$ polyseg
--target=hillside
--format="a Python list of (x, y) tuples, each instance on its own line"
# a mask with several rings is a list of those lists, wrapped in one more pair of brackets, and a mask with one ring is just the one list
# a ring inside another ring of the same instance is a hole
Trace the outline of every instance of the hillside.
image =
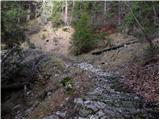
[[(2, 97), (2, 118), (27, 119), (113, 119), (157, 119), (159, 116), (159, 74), (159, 55), (157, 51), (160, 48), (158, 44), (159, 40), (157, 33), (153, 36), (148, 33), (149, 37), (138, 37), (139, 29), (134, 27), (130, 32), (134, 34), (129, 34), (130, 31), (126, 29), (120, 29), (118, 24), (115, 25), (114, 20), (118, 20), (122, 24), (123, 19), (121, 13), (125, 12), (126, 16), (131, 14), (123, 10), (123, 2), (105, 2), (105, 1), (97, 2), (98, 5), (103, 5), (103, 2), (111, 8), (117, 5), (121, 8), (121, 12), (119, 13), (122, 18), (119, 20), (117, 17), (117, 12), (113, 10), (103, 9), (103, 11), (98, 11), (101, 7), (94, 9), (95, 3), (93, 2), (81, 2), (85, 5), (80, 10), (81, 16), (78, 20), (75, 14), (72, 15), (72, 10), (73, 8), (77, 15), (79, 11), (79, 2), (72, 4), (71, 0), (63, 2), (59, 2), (52, 4), (48, 2), (47, 4), (42, 3), (42, 13), (39, 17), (36, 12), (37, 8), (33, 13), (35, 12), (35, 17), (26, 21), (23, 31), (25, 39), (16, 44), (19, 38), (15, 38), (16, 42), (11, 40), (14, 38), (8, 35), (9, 31), (3, 31), (4, 35), (1, 46), (1, 63), (2, 69), (1, 73), (2, 77), (1, 83)], [(55, 19), (59, 13), (59, 9), (53, 5), (61, 6), (65, 10), (62, 16), (64, 16), (64, 23), (61, 23), (61, 19), (57, 18)], [(96, 18), (104, 12), (109, 13), (114, 11), (111, 19), (103, 17)], [(95, 19), (94, 18), (88, 23), (89, 16), (88, 12), (95, 13)], [(52, 15), (52, 19), (48, 17), (50, 13), (47, 8), (51, 9), (52, 7), (56, 14)], [(31, 3), (23, 3), (19, 5), (26, 5), (37, 6), (41, 3)], [(68, 16), (66, 19), (66, 10), (68, 10)], [(54, 27), (55, 24), (61, 24), (57, 27)], [(74, 9), (73, 5), (78, 5)], [(90, 12), (88, 6), (92, 8)], [(137, 5), (135, 2), (135, 4), (131, 2), (130, 4)], [(134, 5), (132, 10), (136, 9)], [(105, 21), (100, 25), (101, 21)], [(153, 43), (154, 48), (151, 47)], [(8, 42), (3, 42), (5, 40)]]

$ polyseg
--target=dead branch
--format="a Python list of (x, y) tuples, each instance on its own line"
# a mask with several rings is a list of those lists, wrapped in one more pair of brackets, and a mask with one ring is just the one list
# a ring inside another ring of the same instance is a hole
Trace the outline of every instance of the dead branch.
[(98, 55), (104, 52), (105, 52), (118, 49), (126, 46), (127, 45), (138, 43), (138, 41), (130, 41), (132, 42), (127, 42), (113, 47), (109, 48), (105, 48), (105, 49), (94, 52), (91, 53), (94, 55)]
[(23, 82), (25, 83), (16, 83), (9, 85), (2, 86), (1, 89), (3, 91), (8, 90), (6, 91), (10, 90), (14, 90), (23, 89), (24, 87), (24, 85), (29, 85), (29, 83), (27, 82)]
[(3, 63), (9, 55), (13, 53), (13, 51), (18, 47), (16, 46), (15, 46), (5, 54), (2, 58), (1, 62)]

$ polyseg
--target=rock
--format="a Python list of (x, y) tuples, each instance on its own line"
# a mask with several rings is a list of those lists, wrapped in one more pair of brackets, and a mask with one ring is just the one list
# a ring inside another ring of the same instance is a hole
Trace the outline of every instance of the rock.
[(32, 112), (34, 108), (35, 107), (32, 107), (28, 109), (24, 112), (26, 113), (27, 113), (27, 114)]
[(135, 100), (139, 100), (139, 97), (137, 96), (134, 97)]
[(91, 115), (90, 119), (98, 119), (98, 116), (96, 115)]
[[(115, 115), (117, 111), (112, 110), (115, 108), (113, 108), (107, 107), (103, 110), (107, 117), (110, 118), (114, 118)], [(107, 116), (107, 115), (108, 115), (109, 116)]]
[(99, 118), (105, 115), (105, 113), (101, 110), (99, 110), (98, 113), (95, 114), (98, 115)]
[(60, 117), (65, 118), (66, 112), (57, 111), (56, 114), (57, 115)]
[(25, 94), (28, 95), (32, 94), (31, 93), (31, 91), (29, 91)]
[(135, 106), (133, 102), (131, 101), (122, 101), (122, 104), (120, 104), (124, 107), (126, 107), (131, 108)]
[(65, 98), (66, 101), (70, 100), (69, 99), (69, 97)]
[(52, 92), (48, 92), (47, 95), (47, 96), (51, 96)]
[(91, 103), (91, 101), (89, 100), (87, 100), (83, 102), (85, 103), (83, 104), (87, 105)]
[(97, 107), (100, 107), (98, 108), (102, 109), (106, 107), (106, 104), (102, 102), (98, 101), (99, 102), (96, 102)]
[(98, 87), (93, 91), (88, 93), (92, 95), (98, 94), (102, 94), (103, 90), (102, 88)]
[(88, 104), (90, 105), (86, 105), (86, 108), (93, 110), (95, 112), (99, 110), (95, 104)]
[(83, 100), (80, 98), (75, 98), (74, 100), (74, 104), (75, 103), (79, 105), (83, 105)]
[(81, 109), (79, 112), (79, 115), (82, 117), (86, 117), (93, 112), (93, 111), (89, 109), (83, 109), (85, 108)]
[(85, 62), (83, 63), (81, 63), (77, 65), (79, 67), (84, 70), (90, 71), (91, 72), (99, 76), (104, 77), (110, 76), (112, 75), (108, 72), (104, 72), (103, 70), (95, 68), (93, 65)]

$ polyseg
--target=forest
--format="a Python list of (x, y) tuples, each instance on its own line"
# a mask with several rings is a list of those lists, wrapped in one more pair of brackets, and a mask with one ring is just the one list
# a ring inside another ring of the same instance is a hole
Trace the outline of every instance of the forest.
[(105, 0), (101, 1), (69, 0), (60, 0), (56, 1), (48, 0), (18, 1), (2, 1), (1, 2), (1, 118), (6, 119), (158, 119), (159, 117), (159, 1), (109, 1)]

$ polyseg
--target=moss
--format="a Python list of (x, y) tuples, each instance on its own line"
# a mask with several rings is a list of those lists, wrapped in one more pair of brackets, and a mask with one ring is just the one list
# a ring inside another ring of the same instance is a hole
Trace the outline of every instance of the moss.
[(60, 82), (65, 89), (65, 93), (68, 95), (71, 95), (73, 92), (73, 82), (72, 78), (68, 77), (64, 77), (66, 78), (62, 78), (64, 79)]

